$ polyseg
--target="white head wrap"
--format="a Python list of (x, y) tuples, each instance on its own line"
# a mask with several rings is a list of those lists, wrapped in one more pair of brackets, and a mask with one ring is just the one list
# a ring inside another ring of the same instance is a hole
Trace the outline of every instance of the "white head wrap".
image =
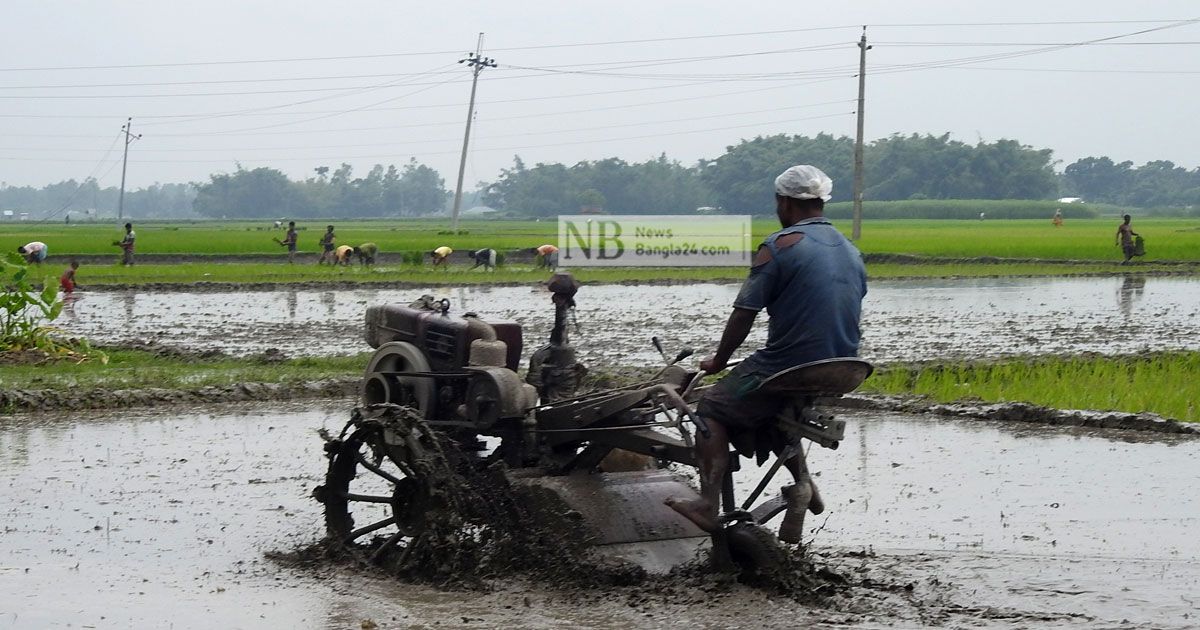
[(788, 169), (778, 176), (775, 181), (775, 190), (777, 194), (798, 199), (814, 199), (818, 198), (828, 202), (832, 194), (833, 182), (826, 174), (816, 167), (809, 165), (797, 165)]

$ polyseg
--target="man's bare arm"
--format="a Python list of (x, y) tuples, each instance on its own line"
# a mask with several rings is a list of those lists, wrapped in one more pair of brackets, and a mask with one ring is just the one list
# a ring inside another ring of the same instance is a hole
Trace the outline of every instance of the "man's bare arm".
[(724, 369), (733, 353), (744, 342), (752, 327), (757, 315), (757, 311), (739, 308), (734, 308), (727, 322), (718, 348), (714, 356), (701, 362), (700, 369), (710, 373)]

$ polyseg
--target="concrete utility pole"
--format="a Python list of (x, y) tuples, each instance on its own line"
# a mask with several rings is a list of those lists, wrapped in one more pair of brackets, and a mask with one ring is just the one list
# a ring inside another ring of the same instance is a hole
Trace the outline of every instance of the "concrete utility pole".
[(857, 241), (861, 236), (862, 207), (863, 197), (863, 154), (864, 132), (864, 109), (866, 62), (866, 53), (871, 47), (867, 45), (865, 24), (862, 35), (858, 45), (860, 49), (860, 59), (858, 79), (857, 120), (857, 130), (854, 157), (853, 206), (853, 215), (852, 240)]
[(484, 68), (497, 66), (494, 58), (486, 58), (481, 56), (484, 33), (480, 32), (476, 52), (467, 54), (466, 58), (460, 59), (458, 63), (465, 63), (472, 68), (473, 77), (466, 125), (452, 213), (452, 231), (457, 232), (461, 205), (463, 182), (468, 151), (470, 132), (473, 120), (477, 81), (479, 75)]
[(123, 219), (123, 200), (125, 187), (128, 152), (128, 148), (131, 143), (142, 136), (139, 134), (135, 135), (131, 133), (132, 118), (130, 117), (122, 128), (122, 132), (125, 137), (124, 155), (123, 159), (121, 180), (118, 209), (118, 217), (119, 221)]

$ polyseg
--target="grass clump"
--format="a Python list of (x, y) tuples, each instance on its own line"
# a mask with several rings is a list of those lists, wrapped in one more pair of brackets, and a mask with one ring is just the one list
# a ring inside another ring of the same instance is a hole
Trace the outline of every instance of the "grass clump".
[(1154, 353), (1143, 356), (1078, 356), (1038, 358), (996, 362), (887, 366), (868, 379), (859, 391), (901, 395), (922, 395), (941, 402), (981, 400), (987, 402), (1026, 402), (1055, 408), (1107, 410), (1134, 413), (1149, 412), (1173, 419), (1190, 422), (1200, 421), (1200, 382), (1195, 378), (1200, 372), (1200, 351)]

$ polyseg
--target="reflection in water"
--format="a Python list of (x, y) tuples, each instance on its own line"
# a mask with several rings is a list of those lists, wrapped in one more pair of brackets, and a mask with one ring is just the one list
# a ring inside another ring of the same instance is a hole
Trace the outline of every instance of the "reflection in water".
[(335, 309), (337, 302), (336, 293), (332, 291), (323, 291), (320, 295), (320, 302), (326, 308), (326, 313), (329, 317), (333, 317), (335, 314)]
[(298, 295), (296, 289), (292, 289), (285, 292), (285, 298), (288, 315), (288, 320), (295, 320), (296, 316), (298, 299)]
[(62, 300), (63, 304), (62, 314), (69, 320), (75, 320), (77, 317), (77, 313), (75, 309), (76, 302), (79, 300), (79, 296), (73, 293), (70, 293), (63, 296)]
[(134, 315), (137, 292), (125, 292), (121, 294), (120, 299), (124, 308), (125, 320), (127, 324), (132, 324), (134, 319)]
[(1143, 297), (1146, 281), (1145, 276), (1131, 275), (1126, 275), (1118, 291), (1118, 303), (1120, 311), (1125, 319), (1129, 319), (1132, 314), (1134, 304), (1141, 301)]

